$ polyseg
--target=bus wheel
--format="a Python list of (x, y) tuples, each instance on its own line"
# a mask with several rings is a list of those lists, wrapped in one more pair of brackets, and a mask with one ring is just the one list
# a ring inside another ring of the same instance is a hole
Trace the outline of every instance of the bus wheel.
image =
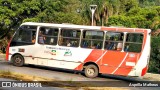
[(97, 76), (98, 76), (98, 70), (97, 66), (96, 66), (92, 64), (91, 64), (87, 66), (86, 67), (84, 71), (86, 77), (93, 78)]
[(18, 67), (23, 66), (24, 62), (24, 60), (22, 56), (20, 55), (15, 55), (13, 58), (13, 65), (18, 66)]

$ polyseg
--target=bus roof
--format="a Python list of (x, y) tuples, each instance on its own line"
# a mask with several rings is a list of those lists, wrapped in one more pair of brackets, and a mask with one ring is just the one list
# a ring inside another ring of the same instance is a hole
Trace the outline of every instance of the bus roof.
[(101, 27), (99, 26), (89, 26), (81, 25), (67, 24), (61, 24), (47, 23), (42, 23), (30, 22), (26, 22), (20, 25), (30, 25), (43, 26), (53, 27), (64, 28), (70, 28), (83, 29), (101, 29)]
[(68, 28), (83, 29), (87, 29), (98, 30), (102, 30), (106, 31), (104, 30), (109, 31), (119, 31), (126, 32), (124, 31), (135, 32), (143, 32), (147, 30), (147, 31), (151, 32), (151, 30), (149, 29), (136, 28), (132, 28), (120, 27), (112, 27), (98, 26), (91, 26), (81, 25), (67, 24), (60, 24), (48, 23), (44, 23), (30, 22), (26, 22), (21, 24), (22, 25), (28, 25), (43, 26), (53, 27), (62, 28)]

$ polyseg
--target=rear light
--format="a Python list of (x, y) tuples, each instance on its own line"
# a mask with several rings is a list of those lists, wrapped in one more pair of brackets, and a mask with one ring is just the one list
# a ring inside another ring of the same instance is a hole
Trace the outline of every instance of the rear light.
[(147, 73), (148, 67), (149, 66), (147, 66), (143, 68), (141, 74), (141, 76), (143, 76)]

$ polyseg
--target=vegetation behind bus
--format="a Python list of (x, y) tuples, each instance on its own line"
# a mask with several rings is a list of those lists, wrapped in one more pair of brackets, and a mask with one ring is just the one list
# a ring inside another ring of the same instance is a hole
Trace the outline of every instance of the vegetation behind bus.
[[(98, 6), (96, 12), (95, 11), (94, 25), (98, 25), (121, 26), (129, 27), (144, 28), (149, 28), (153, 30), (151, 31), (155, 31), (160, 28), (160, 0), (106, 0), (63, 0), (59, 1), (57, 0), (45, 0), (30, 0), (26, 1), (16, 0), (0, 0), (0, 44), (1, 48), (5, 51), (4, 48), (7, 44), (6, 43), (6, 39), (4, 39), (4, 38), (12, 36), (13, 33), (9, 32), (13, 30), (14, 30), (23, 22), (31, 21), (36, 22), (58, 23), (68, 23), (79, 24), (90, 25), (91, 23), (91, 13), (89, 7), (90, 4), (97, 4)], [(159, 43), (160, 37), (154, 36), (153, 36), (152, 40), (152, 44), (151, 57), (149, 69), (150, 72), (160, 73), (160, 68), (159, 47)]]
[(152, 37), (151, 46), (151, 54), (149, 66), (149, 72), (156, 73), (160, 73), (160, 36), (156, 36), (158, 37)]

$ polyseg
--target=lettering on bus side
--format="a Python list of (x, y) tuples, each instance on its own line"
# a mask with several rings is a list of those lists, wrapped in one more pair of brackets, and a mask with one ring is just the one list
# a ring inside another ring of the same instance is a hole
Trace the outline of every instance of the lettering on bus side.
[(59, 49), (60, 50), (64, 52), (63, 56), (72, 56), (72, 53), (70, 49), (62, 48), (50, 47), (46, 46), (47, 49), (51, 49), (49, 50), (44, 51), (44, 53), (48, 53), (52, 55), (57, 55)]

